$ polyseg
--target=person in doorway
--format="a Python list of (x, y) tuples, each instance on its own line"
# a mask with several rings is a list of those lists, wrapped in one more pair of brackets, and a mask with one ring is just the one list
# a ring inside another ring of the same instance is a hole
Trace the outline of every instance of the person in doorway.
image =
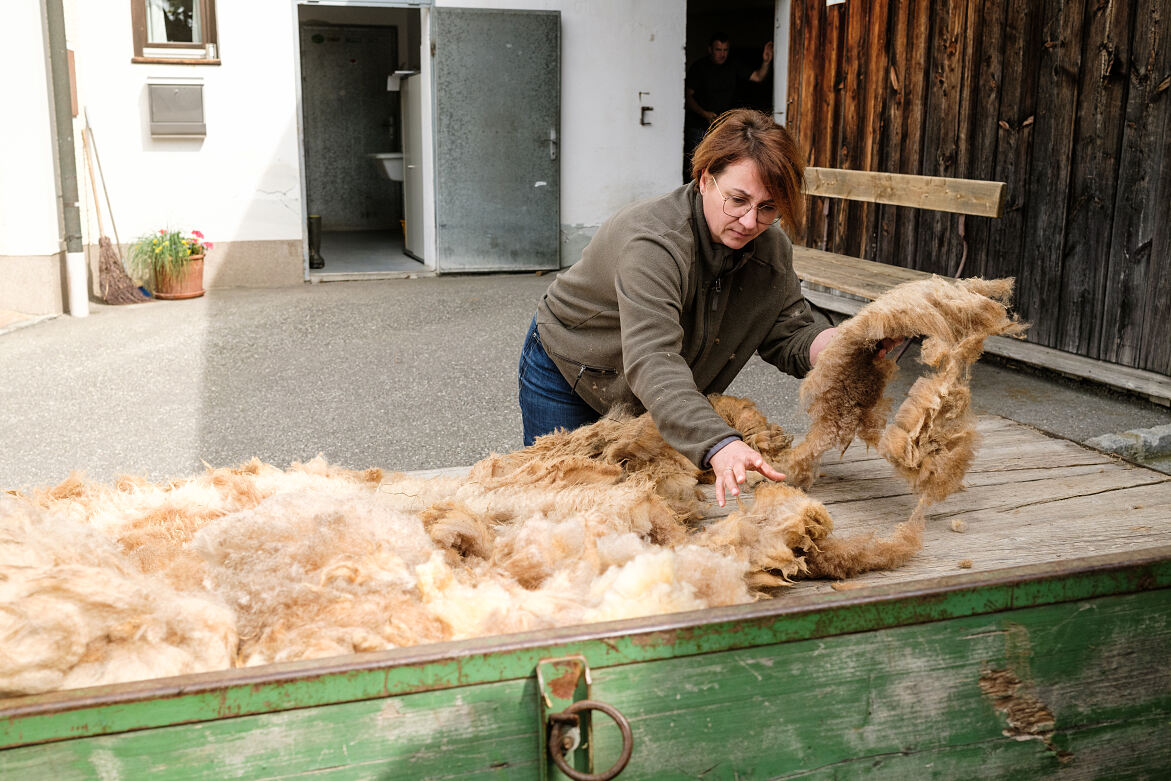
[(750, 73), (740, 69), (729, 58), (731, 48), (728, 33), (716, 32), (710, 37), (707, 57), (697, 61), (688, 69), (685, 85), (686, 114), (685, 119), (685, 153), (683, 178), (685, 182), (690, 178), (690, 157), (709, 126), (718, 116), (735, 107), (741, 99), (745, 81), (759, 83), (767, 78), (775, 50), (771, 41), (765, 44), (759, 66)]
[(716, 471), (716, 498), (723, 507), (726, 492), (736, 496), (750, 469), (776, 481), (783, 479), (713, 408), (705, 395), (724, 391), (754, 353), (791, 375), (803, 377), (836, 332), (824, 318), (815, 317), (803, 296), (792, 266), (790, 239), (777, 223), (793, 231), (802, 223), (803, 160), (791, 135), (765, 113), (741, 108), (719, 117), (694, 153), (692, 181), (666, 194), (629, 205), (602, 224), (577, 263), (554, 279), (541, 301), (527, 333), (518, 368), (525, 445), (558, 428), (571, 429), (593, 422), (615, 405), (648, 410), (664, 439), (699, 467)]

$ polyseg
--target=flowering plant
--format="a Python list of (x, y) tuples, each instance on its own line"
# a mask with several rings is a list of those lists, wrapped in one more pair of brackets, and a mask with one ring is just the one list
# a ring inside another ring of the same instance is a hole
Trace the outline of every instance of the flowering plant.
[(190, 237), (182, 239), (188, 244), (190, 255), (203, 255), (214, 246), (212, 242), (206, 240), (203, 233), (197, 230), (191, 230)]
[(161, 229), (156, 232), (142, 235), (131, 245), (128, 255), (127, 271), (138, 283), (143, 284), (151, 277), (160, 275), (176, 276), (193, 255), (202, 255), (213, 246), (200, 231), (191, 231), (189, 235), (177, 230)]

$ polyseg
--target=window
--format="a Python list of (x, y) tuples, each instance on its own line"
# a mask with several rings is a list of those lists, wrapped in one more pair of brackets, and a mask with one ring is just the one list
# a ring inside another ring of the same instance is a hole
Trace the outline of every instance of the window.
[(131, 0), (134, 47), (133, 62), (181, 62), (193, 64), (219, 64), (215, 24), (214, 0)]

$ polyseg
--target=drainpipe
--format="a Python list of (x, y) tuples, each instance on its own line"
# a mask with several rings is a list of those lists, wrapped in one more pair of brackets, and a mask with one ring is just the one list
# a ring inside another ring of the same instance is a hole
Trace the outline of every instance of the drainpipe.
[(72, 113), (71, 87), (66, 46), (65, 21), (62, 0), (44, 0), (52, 88), (51, 119), (55, 134), (58, 165), (60, 211), (63, 217), (69, 314), (80, 317), (88, 315), (89, 307), (87, 273), (83, 250)]

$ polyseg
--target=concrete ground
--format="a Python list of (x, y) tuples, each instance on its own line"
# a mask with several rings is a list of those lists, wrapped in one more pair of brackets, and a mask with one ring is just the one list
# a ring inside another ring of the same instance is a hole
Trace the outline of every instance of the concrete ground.
[[(470, 464), (493, 451), (508, 451), (522, 445), (514, 374), (520, 343), (536, 304), (552, 277), (526, 274), (329, 283), (288, 288), (215, 290), (198, 299), (114, 307), (94, 304), (89, 318), (56, 317), (24, 327), (16, 320), (0, 328), (0, 490), (55, 483), (76, 469), (105, 482), (122, 473), (158, 479), (195, 475), (205, 465), (234, 465), (256, 456), (280, 467), (321, 454), (342, 466), (408, 470)], [(1104, 435), (1171, 426), (1171, 409), (1091, 386), (983, 360), (973, 371), (973, 400), (977, 412), (998, 414), (1079, 442)], [(768, 416), (797, 434), (809, 424), (796, 402), (798, 382), (754, 358), (728, 392), (753, 398)], [(899, 399), (916, 374), (915, 354), (909, 350), (892, 393)]]

